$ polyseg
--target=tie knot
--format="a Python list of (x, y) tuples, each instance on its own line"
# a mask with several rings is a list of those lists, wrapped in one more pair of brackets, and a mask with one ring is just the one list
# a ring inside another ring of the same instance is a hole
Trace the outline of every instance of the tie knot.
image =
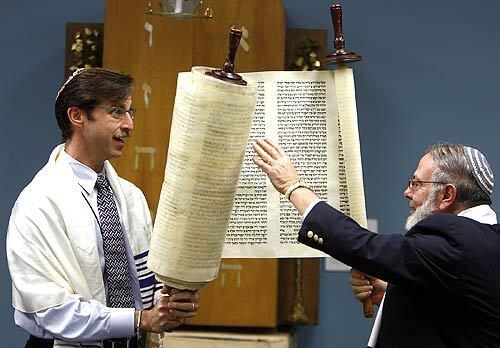
[(101, 190), (109, 187), (109, 183), (105, 175), (99, 174), (97, 178), (96, 183), (95, 185), (98, 190)]

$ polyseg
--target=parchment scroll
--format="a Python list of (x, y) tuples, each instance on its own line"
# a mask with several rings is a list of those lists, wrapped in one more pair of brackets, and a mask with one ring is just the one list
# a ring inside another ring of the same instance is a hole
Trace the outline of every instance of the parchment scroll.
[(179, 74), (165, 177), (155, 223), (148, 264), (160, 280), (176, 288), (197, 289), (216, 277), (221, 257), (320, 257), (328, 255), (297, 243), (297, 232), (300, 226), (300, 216), (289, 202), (273, 188), (267, 178), (250, 160), (254, 154), (251, 144), (258, 138), (271, 138), (280, 144), (288, 154), (304, 179), (320, 197), (366, 226), (365, 205), (353, 75), (350, 68), (315, 72), (263, 72), (242, 74), (249, 83), (247, 87), (228, 84), (203, 75), (205, 68), (193, 68), (192, 72)]
[(275, 191), (267, 178), (250, 160), (255, 154), (250, 144), (260, 138), (273, 139), (284, 148), (303, 178), (322, 199), (350, 216), (363, 226), (366, 226), (365, 204), (353, 74), (352, 69), (346, 67), (329, 71), (271, 72), (261, 72), (241, 74), (256, 81), (258, 86), (258, 98), (244, 164), (238, 186), (223, 253), (223, 257), (324, 257), (328, 255), (298, 243), (297, 232), (300, 227), (300, 216), (291, 203)]
[(220, 263), (224, 241), (251, 126), (257, 93), (257, 84), (247, 80), (248, 86), (240, 86), (221, 81), (204, 74), (208, 68), (200, 67), (193, 67), (192, 72), (179, 73), (165, 175), (152, 237), (148, 266), (156, 275), (158, 279), (171, 287), (196, 290), (208, 282), (216, 278)]

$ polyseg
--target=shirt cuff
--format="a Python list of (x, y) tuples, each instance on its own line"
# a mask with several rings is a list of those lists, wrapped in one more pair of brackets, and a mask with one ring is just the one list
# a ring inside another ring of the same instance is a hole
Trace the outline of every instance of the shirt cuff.
[(304, 212), (300, 220), (301, 224), (302, 224), (309, 213), (315, 206), (318, 203), (322, 201), (318, 199), (313, 201), (312, 201)]
[(135, 308), (110, 308), (110, 335), (115, 338), (130, 337), (134, 336), (135, 332), (134, 324), (134, 320)]

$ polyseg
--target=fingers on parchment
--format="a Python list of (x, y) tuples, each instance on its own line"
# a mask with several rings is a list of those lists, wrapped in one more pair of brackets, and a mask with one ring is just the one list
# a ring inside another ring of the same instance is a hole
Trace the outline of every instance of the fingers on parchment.
[(266, 163), (264, 159), (270, 156), (266, 155), (264, 150), (256, 143), (254, 143), (253, 146), (254, 149), (258, 155), (259, 156), (253, 156), (252, 159), (255, 164), (267, 174), (268, 174), (272, 167), (270, 164)]
[(286, 153), (284, 151), (277, 143), (270, 139), (266, 139), (267, 143), (271, 145), (276, 151), (280, 156), (285, 157), (286, 155)]
[[(279, 148), (279, 146), (278, 145), (271, 141), (266, 139), (264, 140), (260, 139), (256, 141), (256, 144), (260, 146), (271, 159), (277, 159), (281, 156), (282, 150), (277, 148)], [(266, 160), (266, 156), (260, 156), (265, 160)]]

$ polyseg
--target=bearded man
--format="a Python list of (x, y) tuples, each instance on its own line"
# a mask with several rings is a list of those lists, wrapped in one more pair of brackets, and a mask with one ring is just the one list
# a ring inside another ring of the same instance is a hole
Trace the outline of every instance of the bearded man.
[(461, 145), (440, 144), (432, 146), (422, 158), (404, 194), (410, 201), (411, 214), (407, 220), (407, 234), (377, 234), (364, 229), (347, 216), (323, 202), (302, 182), (283, 150), (271, 141), (258, 141), (254, 146), (258, 156), (253, 160), (268, 176), (276, 189), (287, 196), (304, 218), (298, 237), (300, 242), (329, 254), (359, 271), (351, 271), (351, 284), (356, 297), (361, 300), (371, 297), (379, 305), (385, 293), (383, 311), (379, 308), (380, 325), (371, 344), (378, 347), (500, 347), (500, 281), (497, 270), (500, 260), (500, 227), (490, 206), (494, 182), (492, 172), (484, 155), (476, 149)]

